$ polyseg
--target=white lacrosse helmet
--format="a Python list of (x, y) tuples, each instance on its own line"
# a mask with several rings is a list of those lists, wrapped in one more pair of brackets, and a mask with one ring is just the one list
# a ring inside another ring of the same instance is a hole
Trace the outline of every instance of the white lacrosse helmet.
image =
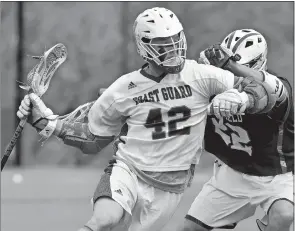
[(186, 56), (187, 44), (182, 25), (175, 14), (168, 9), (156, 7), (156, 8), (147, 9), (136, 18), (133, 28), (135, 38), (138, 52), (143, 59), (149, 62), (154, 63), (168, 73), (179, 73), (183, 68), (185, 62)]
[(256, 70), (266, 70), (267, 54), (267, 42), (262, 34), (252, 29), (242, 29), (234, 31), (226, 36), (221, 45), (225, 46), (227, 48), (232, 51), (234, 55), (238, 54), (241, 58), (237, 63), (247, 66)]

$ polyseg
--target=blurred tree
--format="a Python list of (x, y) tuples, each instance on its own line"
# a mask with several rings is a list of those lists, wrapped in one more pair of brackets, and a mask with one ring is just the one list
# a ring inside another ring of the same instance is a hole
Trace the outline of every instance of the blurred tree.
[[(16, 25), (18, 37), (17, 50), (16, 62), (17, 70), (17, 82), (20, 83), (24, 81), (23, 78), (24, 73), (23, 68), (23, 57), (24, 53), (23, 52), (25, 40), (23, 31), (24, 27), (23, 13), (24, 9), (24, 2), (19, 1), (21, 2), (17, 2), (17, 15), (16, 13), (17, 21), (17, 27)], [(21, 137), (17, 140), (15, 148), (15, 158), (14, 162), (16, 166), (20, 166), (21, 164), (21, 158), (22, 142)], [(15, 106), (15, 111), (17, 111), (23, 97), (23, 95), (20, 89), (19, 88), (18, 84), (15, 84), (16, 101), (14, 102)], [(15, 119), (15, 129), (16, 129), (20, 121), (16, 116)]]

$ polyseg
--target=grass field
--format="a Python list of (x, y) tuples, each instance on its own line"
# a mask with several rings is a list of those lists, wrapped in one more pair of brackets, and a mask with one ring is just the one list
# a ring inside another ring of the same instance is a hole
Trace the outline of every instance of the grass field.
[[(63, 168), (41, 167), (43, 168), (18, 169), (8, 168), (3, 171), (1, 175), (1, 231), (17, 231), (21, 230), (30, 231), (76, 231), (90, 218), (92, 210), (90, 203), (90, 199), (98, 181), (102, 170), (98, 170), (93, 168)], [(170, 223), (162, 231), (171, 231), (175, 230), (176, 225), (181, 222), (194, 197), (200, 190), (204, 182), (209, 179), (211, 171), (197, 171), (193, 185), (186, 193), (185, 197)], [(255, 217), (248, 219), (241, 222), (234, 230), (245, 231), (259, 231), (255, 224), (255, 218), (263, 216), (260, 207), (256, 212)], [(24, 180), (20, 183), (15, 183), (12, 181), (14, 174), (21, 174)]]

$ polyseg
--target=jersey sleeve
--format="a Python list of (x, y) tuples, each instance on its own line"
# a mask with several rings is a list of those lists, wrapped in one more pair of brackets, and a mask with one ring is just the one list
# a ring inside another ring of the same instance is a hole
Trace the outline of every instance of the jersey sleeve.
[(214, 95), (220, 94), (221, 93), (234, 87), (235, 78), (234, 74), (230, 72), (216, 67), (211, 65), (197, 64), (195, 67), (194, 71), (195, 77), (196, 78), (194, 81), (199, 91), (204, 97), (209, 98)]
[(277, 101), (283, 101), (286, 97), (288, 94), (287, 90), (285, 89), (284, 85), (280, 79), (276, 76), (265, 71), (261, 71), (261, 72), (263, 75), (264, 80), (263, 81), (268, 84), (269, 87), (271, 88), (275, 95), (277, 99)]
[(88, 115), (88, 123), (89, 129), (91, 133), (97, 136), (115, 136), (119, 134), (122, 126), (122, 114), (118, 110), (118, 104), (116, 100), (117, 91), (121, 91), (117, 80), (110, 87), (106, 89), (103, 93), (95, 102), (91, 108)]
[[(270, 92), (273, 96), (275, 100), (275, 104), (274, 105), (268, 113), (268, 114), (272, 119), (283, 122), (286, 120), (290, 111), (290, 107), (292, 103), (292, 97), (289, 93), (288, 86), (284, 86), (287, 84), (284, 84), (285, 80), (284, 78), (278, 77), (265, 71), (260, 71), (263, 75), (263, 81), (268, 87)], [(292, 94), (291, 90), (290, 93)]]

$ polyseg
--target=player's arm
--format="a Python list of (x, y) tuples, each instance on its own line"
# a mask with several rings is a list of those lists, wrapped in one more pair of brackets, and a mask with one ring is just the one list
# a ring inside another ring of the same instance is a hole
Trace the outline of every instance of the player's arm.
[(264, 74), (261, 72), (250, 68), (244, 65), (241, 65), (235, 61), (239, 61), (241, 57), (238, 55), (233, 55), (232, 51), (224, 47), (219, 44), (215, 44), (215, 45), (209, 47), (200, 53), (200, 58), (199, 56), (198, 62), (203, 64), (210, 65), (221, 68), (225, 70), (227, 70), (233, 73), (234, 75), (242, 77), (252, 77), (256, 80), (260, 81), (264, 81)]
[[(264, 71), (257, 71), (243, 65), (236, 63), (236, 59), (238, 59), (238, 57), (232, 55), (230, 51), (223, 47), (217, 44), (208, 48), (204, 51), (200, 53), (199, 61), (203, 63), (213, 65), (222, 68), (231, 72), (236, 76), (240, 76), (246, 78), (246, 80), (242, 81), (240, 85), (236, 85), (239, 89), (245, 91), (244, 86), (245, 88), (247, 84), (247, 91), (252, 91), (255, 84), (257, 86), (261, 85), (263, 89), (258, 90), (258, 87), (254, 93), (266, 94), (267, 98), (267, 106), (263, 109), (257, 104), (258, 111), (254, 106), (254, 110), (249, 109), (247, 113), (266, 113), (270, 112), (273, 108), (279, 105), (282, 107), (286, 102), (287, 97), (287, 93), (284, 89), (282, 82), (276, 77)], [(253, 79), (256, 83), (254, 84)], [(259, 83), (259, 85), (256, 84)]]
[(284, 85), (280, 79), (276, 76), (269, 73), (265, 71), (260, 71), (252, 69), (244, 65), (242, 65), (231, 59), (230, 58), (227, 64), (224, 68), (224, 69), (229, 71), (233, 73), (234, 75), (244, 77), (251, 77), (255, 79), (256, 80), (268, 85), (267, 89), (268, 88), (271, 90), (272, 94), (276, 94), (277, 102), (281, 102), (285, 100), (288, 95), (288, 93), (285, 89)]
[(234, 75), (242, 77), (252, 77), (256, 80), (260, 81), (264, 81), (265, 79), (264, 74), (260, 71), (255, 70), (248, 67), (244, 65), (242, 65), (231, 59), (229, 59), (227, 65), (222, 69), (232, 72)]
[[(53, 132), (53, 134), (62, 140), (64, 144), (78, 148), (85, 154), (96, 154), (99, 152), (114, 140), (114, 136), (97, 136), (92, 133), (89, 128), (89, 124), (80, 122), (65, 122), (61, 120), (57, 119), (56, 123), (56, 127)], [(48, 129), (48, 125), (51, 121), (45, 118), (43, 118), (37, 122), (33, 125), (39, 133), (40, 135), (44, 130)], [(48, 139), (47, 135), (44, 139)]]
[(199, 61), (202, 63), (209, 64), (229, 71), (236, 76), (247, 78), (251, 77), (255, 80), (260, 82), (266, 85), (264, 88), (268, 90), (268, 94), (273, 94), (276, 98), (276, 102), (283, 102), (287, 98), (288, 94), (279, 78), (265, 71), (258, 71), (236, 62), (240, 59), (240, 55), (234, 55), (231, 51), (224, 47), (218, 44), (217, 44), (208, 48), (200, 53)]
[(88, 123), (76, 122), (67, 121), (67, 122), (57, 119), (57, 116), (54, 116), (51, 110), (47, 108), (41, 99), (35, 95), (31, 95), (28, 100), (28, 97), (23, 100), (20, 109), (17, 114), (20, 119), (25, 113), (24, 110), (26, 109), (24, 104), (28, 105), (33, 104), (33, 108), (31, 116), (29, 118), (31, 123), (37, 130), (42, 137), (46, 140), (53, 134), (62, 139), (65, 144), (76, 147), (82, 150), (83, 153), (92, 154), (96, 154), (109, 144), (119, 132), (121, 127), (121, 116), (116, 109), (116, 104), (113, 97), (112, 88), (110, 88), (100, 97), (96, 101), (91, 108), (88, 115)]
[[(276, 76), (269, 73), (265, 71), (258, 71), (250, 68), (244, 65), (242, 65), (231, 59), (229, 59), (227, 63), (224, 67), (224, 69), (230, 71), (235, 75), (240, 76), (246, 78), (252, 78), (262, 84), (269, 100), (272, 101), (268, 105), (264, 110), (258, 111), (254, 110), (254, 111), (250, 110), (247, 112), (252, 113), (267, 113), (273, 119), (280, 121), (285, 121), (288, 114), (289, 109), (291, 103), (288, 99), (288, 92), (285, 87), (281, 80)], [(245, 84), (240, 84), (239, 86), (235, 86), (241, 89), (242, 91)], [(244, 81), (247, 82), (247, 80)]]
[[(211, 96), (216, 95), (212, 101), (212, 110), (216, 107), (216, 113), (213, 114), (218, 114), (218, 111), (222, 115), (228, 115), (237, 113), (240, 109), (245, 110), (249, 113), (254, 113), (261, 112), (264, 110), (268, 110), (268, 107), (272, 107), (275, 102), (267, 97), (267, 91), (264, 85), (259, 81), (257, 81), (250, 77), (245, 78), (236, 76), (232, 73), (226, 70), (209, 65), (199, 64), (198, 69), (202, 69), (203, 73), (202, 77), (196, 82), (198, 85), (198, 89), (200, 89), (204, 96), (209, 99)], [(228, 109), (229, 107), (232, 111), (224, 112), (226, 111), (219, 111)], [(232, 89), (234, 88), (238, 88), (238, 86), (243, 86), (243, 89)]]

